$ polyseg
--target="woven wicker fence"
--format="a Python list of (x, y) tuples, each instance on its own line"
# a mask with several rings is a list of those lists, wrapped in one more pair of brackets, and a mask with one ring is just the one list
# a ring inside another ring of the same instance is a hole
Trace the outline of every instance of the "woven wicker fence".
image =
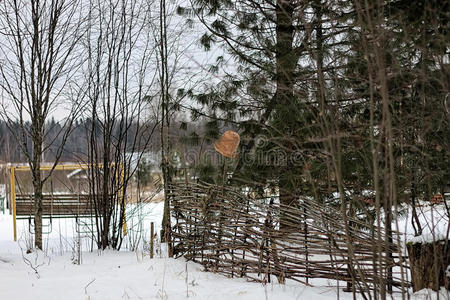
[[(347, 223), (338, 209), (318, 204), (312, 200), (299, 199), (297, 206), (283, 207), (274, 198), (256, 199), (237, 189), (205, 184), (177, 183), (170, 186), (169, 196), (171, 200), (172, 230), (172, 239), (175, 256), (183, 256), (188, 259), (202, 264), (206, 270), (225, 274), (231, 277), (244, 277), (261, 282), (270, 282), (272, 276), (283, 282), (286, 278), (308, 284), (311, 278), (323, 278), (346, 282), (347, 288), (359, 291), (369, 291), (409, 286), (406, 274), (406, 262), (398, 254), (398, 250), (394, 243), (388, 244), (378, 238), (378, 228), (356, 219), (347, 218)], [(279, 229), (280, 216), (288, 224), (287, 228)], [(393, 241), (397, 241), (397, 236), (392, 236)], [(385, 250), (390, 246), (390, 251)]]

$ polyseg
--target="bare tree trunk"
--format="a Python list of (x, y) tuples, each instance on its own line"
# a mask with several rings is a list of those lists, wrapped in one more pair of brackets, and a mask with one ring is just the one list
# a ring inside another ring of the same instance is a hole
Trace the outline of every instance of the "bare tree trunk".
[(166, 0), (160, 0), (160, 13), (159, 17), (160, 23), (160, 55), (161, 65), (160, 76), (161, 98), (161, 166), (163, 175), (165, 199), (164, 200), (164, 210), (162, 224), (162, 241), (168, 243), (168, 252), (169, 257), (173, 257), (173, 251), (171, 243), (171, 231), (170, 208), (170, 201), (169, 194), (171, 178), (169, 160), (168, 156), (170, 151), (169, 136), (170, 121), (169, 110), (170, 101), (169, 94), (169, 82), (167, 40), (166, 6)]
[[(33, 177), (34, 198), (34, 202), (33, 206), (34, 210), (34, 220), (35, 242), (35, 247), (39, 249), (43, 249), (42, 246), (42, 203), (43, 199), (42, 188), (43, 184), (41, 179), (40, 162), (41, 156), (37, 153), (41, 153), (41, 144), (35, 142), (34, 147), (33, 160), (32, 179)], [(37, 142), (40, 139), (36, 139)]]

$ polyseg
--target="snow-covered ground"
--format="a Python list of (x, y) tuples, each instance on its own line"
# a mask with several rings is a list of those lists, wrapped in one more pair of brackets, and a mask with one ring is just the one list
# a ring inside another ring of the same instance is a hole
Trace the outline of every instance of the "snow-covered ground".
[[(45, 236), (45, 251), (26, 254), (27, 243), (31, 243), (27, 220), (18, 221), (19, 242), (13, 242), (12, 219), (10, 215), (0, 215), (0, 300), (9, 299), (161, 299), (263, 299), (353, 299), (352, 294), (337, 290), (334, 281), (312, 281), (313, 287), (289, 281), (284, 286), (274, 282), (264, 285), (237, 278), (228, 278), (222, 275), (202, 271), (202, 266), (182, 259), (170, 259), (160, 253), (153, 260), (149, 258), (146, 245), (150, 222), (154, 221), (158, 231), (161, 219), (163, 203), (152, 203), (140, 207), (136, 205), (127, 207), (129, 238), (124, 243), (123, 251), (106, 251), (90, 250), (92, 246), (87, 233), (89, 228), (83, 228), (82, 262), (80, 265), (74, 264), (77, 233), (75, 223), (69, 219), (53, 220), (50, 233)], [(411, 299), (435, 299), (437, 294), (427, 289), (411, 295)], [(449, 293), (443, 292), (440, 299), (449, 299)], [(401, 299), (401, 294), (395, 294), (394, 299)], [(128, 251), (134, 247), (137, 251)]]
[(416, 209), (417, 215), (423, 231), (421, 236), (414, 236), (414, 232), (412, 224), (412, 209), (408, 207), (404, 217), (399, 218), (398, 227), (398, 231), (404, 233), (405, 241), (414, 243), (418, 242), (422, 243), (427, 242), (431, 242), (448, 238), (449, 232), (449, 219), (444, 204), (442, 203), (438, 205), (431, 205), (427, 202), (420, 201), (420, 205)]

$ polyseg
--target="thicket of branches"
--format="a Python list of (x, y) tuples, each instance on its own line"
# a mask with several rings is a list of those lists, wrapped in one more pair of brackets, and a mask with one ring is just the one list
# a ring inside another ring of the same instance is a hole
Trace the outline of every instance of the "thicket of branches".
[[(1, 33), (0, 50), (2, 61), (0, 68), (0, 86), (2, 95), (1, 112), (2, 117), (14, 132), (14, 141), (24, 155), (30, 167), (33, 181), (34, 197), (35, 247), (42, 249), (42, 186), (52, 173), (42, 176), (40, 169), (43, 154), (52, 144), (43, 144), (49, 132), (46, 127), (48, 119), (58, 105), (62, 105), (69, 114), (57, 135), (61, 137), (61, 143), (57, 148), (53, 167), (57, 164), (61, 156), (64, 144), (70, 133), (74, 119), (78, 116), (82, 108), (81, 95), (76, 83), (75, 76), (82, 63), (82, 59), (74, 54), (80, 51), (80, 40), (84, 33), (84, 17), (80, 10), (80, 1), (43, 1), (5, 1), (0, 4), (0, 19)], [(26, 120), (31, 120), (27, 125)]]
[[(36, 233), (35, 247), (42, 248), (42, 188), (51, 171), (43, 179), (40, 170), (41, 164), (50, 162), (54, 165), (62, 161), (78, 161), (88, 163), (94, 167), (90, 170), (91, 194), (95, 196), (95, 213), (98, 237), (97, 243), (100, 248), (112, 247), (119, 248), (123, 237), (121, 228), (124, 221), (125, 199), (127, 184), (135, 172), (136, 165), (135, 161), (146, 151), (161, 151), (163, 157), (168, 144), (177, 139), (176, 130), (180, 125), (173, 109), (186, 97), (175, 92), (175, 85), (180, 88), (193, 85), (195, 76), (187, 73), (186, 61), (181, 58), (194, 42), (190, 40), (183, 40), (180, 33), (186, 31), (181, 17), (174, 18), (176, 4), (172, 2), (166, 5), (165, 1), (126, 1), (112, 0), (106, 2), (61, 0), (49, 1), (3, 1), (0, 10), (0, 50), (3, 62), (0, 68), (0, 84), (2, 95), (0, 159), (9, 162), (28, 162), (33, 174), (33, 204)], [(185, 73), (179, 77), (180, 70)]]
[[(350, 237), (351, 225), (346, 218), (357, 215), (383, 228), (376, 234), (387, 242), (379, 246), (379, 257), (386, 252), (389, 257), (393, 242), (392, 232), (402, 210), (402, 204), (410, 204), (413, 210), (412, 222), (416, 235), (420, 235), (425, 225), (420, 223), (415, 210), (418, 200), (430, 200), (436, 194), (441, 194), (450, 182), (450, 111), (449, 94), (450, 64), (448, 3), (440, 1), (324, 1), (320, 0), (300, 1), (279, 0), (243, 1), (199, 1), (193, 1), (193, 6), (180, 8), (179, 13), (188, 16), (194, 15), (207, 27), (201, 41), (206, 50), (218, 45), (227, 50), (227, 56), (218, 57), (216, 65), (210, 69), (221, 81), (202, 92), (190, 91), (190, 96), (197, 103), (192, 108), (192, 118), (208, 118), (206, 136), (215, 139), (224, 128), (239, 130), (242, 139), (239, 158), (233, 165), (234, 171), (229, 184), (251, 187), (262, 195), (271, 187), (279, 196), (281, 204), (295, 206), (299, 195), (308, 196), (319, 202), (337, 206), (346, 225), (345, 232)], [(200, 173), (200, 179), (221, 183), (223, 164), (205, 161)], [(392, 268), (380, 270), (378, 290), (383, 299), (391, 289)], [(280, 215), (280, 227), (289, 230), (289, 226)]]
[[(221, 128), (239, 128), (243, 140), (239, 162), (234, 176), (235, 180), (254, 181), (262, 183), (281, 180), (287, 191), (294, 188), (309, 194), (325, 195), (340, 188), (359, 190), (382, 188), (390, 196), (406, 202), (405, 191), (414, 191), (415, 195), (429, 199), (449, 182), (448, 156), (449, 150), (449, 61), (447, 4), (437, 1), (369, 1), (311, 1), (214, 1), (195, 1), (195, 13), (208, 29), (200, 40), (207, 49), (215, 43), (223, 46), (233, 58), (235, 72), (226, 74), (230, 64), (224, 64), (222, 56), (217, 61), (216, 75), (223, 80), (206, 92), (194, 93), (193, 97), (203, 108), (194, 107), (193, 118), (206, 114), (210, 121), (207, 125), (209, 135), (217, 138)], [(279, 161), (255, 159), (266, 153), (276, 153), (279, 149), (282, 153)], [(389, 191), (387, 184), (393, 180), (390, 189), (396, 186), (396, 191)], [(186, 14), (189, 8), (179, 10)]]
[[(245, 185), (280, 187), (281, 201), (288, 204), (291, 200), (288, 194), (292, 192), (313, 196), (319, 201), (337, 191), (348, 206), (344, 190), (361, 197), (364, 190), (376, 191), (374, 202), (387, 210), (402, 202), (410, 202), (416, 199), (430, 199), (450, 182), (449, 153), (450, 149), (449, 120), (449, 85), (448, 4), (438, 1), (319, 1), (261, 1), (195, 1), (193, 7), (185, 7), (179, 10), (180, 14), (195, 15), (208, 28), (200, 40), (207, 50), (217, 44), (225, 48), (233, 63), (230, 68), (230, 60), (220, 57), (212, 71), (223, 80), (206, 91), (188, 94), (199, 104), (192, 106), (192, 118), (207, 118), (206, 137), (217, 138), (224, 128), (238, 129), (242, 139), (240, 155), (233, 176), (233, 182)], [(219, 171), (213, 167), (204, 169), (203, 179), (213, 180), (213, 174)]]

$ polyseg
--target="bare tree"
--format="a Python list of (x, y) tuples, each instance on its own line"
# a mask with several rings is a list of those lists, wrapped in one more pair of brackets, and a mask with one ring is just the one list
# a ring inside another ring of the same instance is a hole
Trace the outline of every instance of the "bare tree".
[(88, 109), (85, 116), (91, 122), (87, 131), (87, 137), (89, 141), (88, 160), (94, 167), (90, 169), (90, 189), (94, 199), (96, 218), (97, 243), (99, 248), (104, 249), (108, 247), (119, 249), (125, 233), (122, 229), (125, 221), (125, 213), (127, 184), (136, 170), (140, 158), (147, 147), (158, 123), (153, 121), (149, 107), (152, 98), (151, 89), (155, 73), (150, 70), (151, 62), (155, 48), (147, 30), (151, 20), (149, 3), (144, 1), (130, 1), (113, 0), (105, 2), (90, 1), (89, 12), (90, 25), (86, 38), (86, 50), (88, 59), (84, 72), (87, 89)]
[[(83, 34), (83, 18), (81, 4), (78, 0), (61, 0), (41, 1), (10, 0), (1, 2), (0, 11), (0, 51), (2, 58), (0, 66), (0, 85), (3, 95), (2, 111), (1, 115), (10, 124), (18, 121), (20, 130), (14, 134), (21, 149), (25, 155), (32, 173), (34, 193), (35, 247), (42, 250), (42, 186), (52, 173), (43, 176), (40, 170), (42, 154), (52, 145), (43, 145), (47, 132), (46, 121), (51, 114), (59, 112), (57, 108), (65, 110), (70, 115), (65, 119), (63, 129), (59, 134), (62, 138), (62, 142), (58, 147), (56, 158), (52, 168), (57, 164), (62, 153), (64, 144), (71, 130), (72, 124), (80, 109), (80, 93), (74, 92), (78, 90), (73, 83), (82, 58), (77, 51), (80, 39)], [(31, 118), (31, 123), (26, 122)]]
[(162, 240), (168, 243), (169, 256), (172, 256), (172, 251), (170, 241), (170, 233), (171, 229), (170, 218), (170, 211), (168, 193), (171, 179), (168, 158), (168, 153), (170, 149), (169, 138), (169, 134), (165, 130), (165, 127), (168, 132), (170, 126), (169, 105), (169, 81), (167, 41), (167, 24), (166, 1), (164, 0), (160, 0), (160, 7), (159, 19), (160, 23), (160, 50), (159, 48), (161, 70), (160, 71), (160, 79), (159, 77), (161, 92), (160, 90), (161, 100), (161, 128), (160, 132), (161, 144), (161, 162), (163, 177), (165, 194), (163, 219), (162, 224)]

